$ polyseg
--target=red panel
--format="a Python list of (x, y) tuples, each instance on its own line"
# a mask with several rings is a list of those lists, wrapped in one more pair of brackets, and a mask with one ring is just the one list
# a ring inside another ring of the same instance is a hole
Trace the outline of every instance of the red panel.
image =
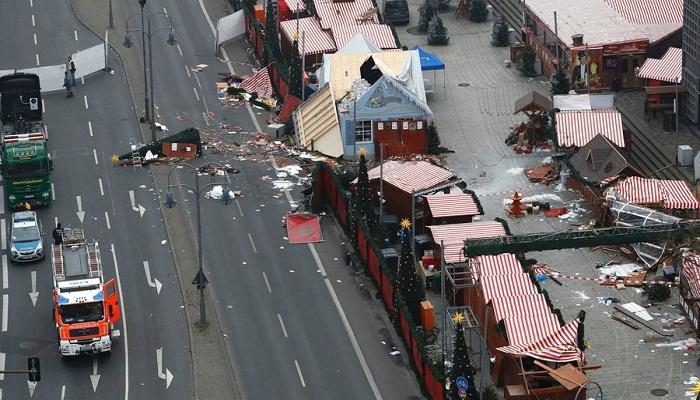
[(312, 243), (321, 241), (322, 239), (319, 216), (315, 214), (307, 214), (296, 213), (287, 215), (287, 230), (289, 241), (289, 243), (295, 244), (304, 243)]
[[(414, 154), (412, 153), (422, 154), (426, 154), (426, 139), (425, 135), (426, 121), (422, 120), (400, 120), (401, 134), (401, 139), (408, 154)], [(406, 123), (409, 126), (406, 128)]]
[(367, 241), (366, 241), (364, 233), (361, 227), (362, 226), (358, 226), (357, 233), (357, 241), (359, 250), (362, 260), (366, 262), (367, 260)]
[(387, 309), (391, 310), (394, 308), (393, 299), (393, 287), (389, 279), (384, 273), (380, 271), (381, 273), (381, 289), (385, 305), (386, 305)]
[(337, 196), (336, 209), (337, 215), (339, 219), (342, 224), (345, 224), (347, 216), (347, 211), (346, 202), (345, 198), (339, 195)]
[(400, 317), (400, 323), (402, 336), (406, 345), (406, 346), (410, 348), (410, 343), (411, 337), (408, 323), (404, 314), (403, 311), (399, 311)]
[(443, 400), (444, 386), (444, 382), (439, 381), (433, 377), (432, 373), (428, 364), (424, 362), (423, 364), (424, 368), (424, 383), (430, 399), (433, 400)]
[(423, 366), (421, 354), (419, 351), (417, 342), (413, 336), (409, 334), (410, 338), (412, 358), (414, 367), (417, 373), (418, 373), (419, 379), (423, 379)]
[(381, 288), (381, 280), (379, 270), (379, 264), (377, 256), (374, 249), (370, 248), (368, 252), (369, 259), (368, 263), (370, 275), (375, 283)]

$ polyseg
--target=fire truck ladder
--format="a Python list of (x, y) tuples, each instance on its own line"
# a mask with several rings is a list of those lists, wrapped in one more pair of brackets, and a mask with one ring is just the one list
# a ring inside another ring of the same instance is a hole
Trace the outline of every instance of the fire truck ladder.
[(87, 244), (88, 270), (88, 274), (89, 278), (102, 278), (102, 268), (99, 247), (98, 242)]

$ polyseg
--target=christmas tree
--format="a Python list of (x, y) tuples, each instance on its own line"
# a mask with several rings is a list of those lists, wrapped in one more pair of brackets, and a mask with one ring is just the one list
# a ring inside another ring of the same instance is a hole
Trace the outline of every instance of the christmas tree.
[(360, 148), (359, 152), (360, 156), (358, 175), (358, 180), (356, 188), (354, 202), (356, 209), (356, 214), (358, 223), (364, 219), (369, 227), (373, 227), (377, 222), (377, 217), (375, 216), (372, 204), (371, 188), (368, 177), (366, 157), (365, 156), (366, 152), (365, 148)]
[(488, 18), (488, 11), (485, 0), (471, 0), (469, 12), (469, 17), (472, 22), (480, 23), (485, 22)]
[(570, 87), (568, 76), (564, 73), (563, 68), (559, 67), (552, 76), (550, 81), (551, 83), (551, 94), (556, 95), (568, 94)]
[(264, 33), (264, 44), (265, 48), (264, 55), (266, 64), (273, 62), (281, 62), (281, 53), (277, 27), (278, 27), (277, 14), (274, 4), (272, 0), (268, 0), (266, 9)]
[(431, 20), (429, 25), (428, 40), (428, 45), (447, 45), (449, 41), (449, 37), (447, 34), (447, 30), (438, 14), (436, 13)]
[(416, 271), (415, 260), (412, 250), (411, 243), (412, 237), (410, 229), (411, 223), (407, 218), (401, 221), (402, 234), (403, 238), (401, 248), (399, 262), (399, 269), (397, 281), (397, 289), (401, 295), (415, 323), (420, 325), (420, 302), (425, 299), (425, 293)]
[(420, 33), (428, 33), (429, 29), (430, 22), (435, 14), (437, 13), (435, 5), (433, 0), (425, 0), (423, 4), (419, 8), (419, 20), (418, 24), (417, 29)]
[(527, 46), (524, 50), (518, 63), (518, 69), (522, 75), (528, 77), (533, 77), (537, 75), (534, 68), (535, 59), (536, 57), (534, 51), (531, 47)]
[(291, 50), (289, 70), (289, 89), (288, 93), (296, 98), (301, 99), (302, 97), (303, 84), (302, 79), (303, 79), (302, 62), (301, 56), (299, 52), (299, 45), (298, 40), (294, 40), (292, 50)]
[(509, 29), (506, 21), (503, 15), (501, 15), (494, 20), (492, 28), (492, 33), (491, 44), (496, 47), (505, 47), (509, 45)]
[(426, 132), (427, 140), (427, 150), (428, 154), (440, 154), (440, 148), (441, 142), (437, 130), (436, 126), (432, 120), (427, 128)]
[[(453, 321), (456, 327), (456, 334), (454, 346), (453, 363), (450, 375), (450, 388), (448, 398), (451, 400), (459, 400), (463, 398), (477, 400), (479, 396), (475, 386), (474, 379), (475, 370), (471, 362), (465, 340), (463, 327), (464, 317), (463, 313), (458, 313), (453, 316)], [(466, 397), (460, 396), (460, 391), (466, 392)]]

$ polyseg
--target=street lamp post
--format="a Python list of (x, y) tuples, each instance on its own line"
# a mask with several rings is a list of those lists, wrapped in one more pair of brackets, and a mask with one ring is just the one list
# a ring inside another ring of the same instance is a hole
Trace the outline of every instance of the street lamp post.
[[(198, 172), (203, 168), (209, 169), (211, 166), (215, 167), (215, 171), (225, 171), (223, 167), (216, 163), (209, 162), (198, 168), (188, 163), (183, 162), (173, 167), (168, 174), (167, 185), (165, 196), (165, 203), (170, 209), (176, 202), (171, 188), (186, 188), (194, 192), (196, 213), (197, 231), (198, 269), (198, 276), (199, 280), (197, 283), (200, 295), (200, 317), (197, 325), (203, 328), (207, 326), (206, 315), (206, 310), (204, 290), (205, 285), (203, 267), (202, 231), (201, 220), (201, 208), (200, 203), (201, 193), (210, 187), (221, 185), (216, 182), (212, 182), (205, 185), (200, 188)], [(181, 183), (177, 184), (170, 184), (170, 178), (173, 171), (179, 167), (179, 165), (183, 165), (195, 172), (195, 187), (193, 188), (189, 185)], [(230, 190), (228, 185), (224, 184), (222, 199), (226, 205), (231, 201), (229, 193)]]
[[(160, 11), (148, 15), (143, 12), (146, 0), (138, 0), (141, 7), (141, 12), (132, 13), (126, 20), (126, 27), (124, 41), (123, 45), (128, 48), (134, 46), (129, 32), (140, 32), (142, 35), (143, 59), (144, 68), (145, 118), (146, 122), (149, 122), (152, 142), (156, 142), (154, 99), (153, 81), (152, 38), (155, 33), (164, 29), (169, 29), (169, 34), (166, 43), (172, 46), (176, 44), (177, 40), (175, 36), (171, 17), (164, 12)], [(163, 26), (151, 29), (151, 18), (158, 15), (164, 15), (168, 20), (168, 26)], [(137, 28), (129, 29), (129, 21), (133, 16), (141, 14), (142, 23), (141, 28)], [(146, 57), (146, 37), (148, 40), (148, 60)], [(150, 68), (150, 88), (149, 90), (148, 71)]]
[(112, 0), (109, 0), (109, 11), (108, 15), (109, 23), (109, 29), (114, 29), (113, 15)]

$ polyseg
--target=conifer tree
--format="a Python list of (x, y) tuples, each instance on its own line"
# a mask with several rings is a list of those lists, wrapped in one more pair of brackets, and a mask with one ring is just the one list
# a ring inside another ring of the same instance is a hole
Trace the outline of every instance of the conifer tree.
[(469, 17), (472, 22), (480, 23), (485, 22), (488, 18), (488, 11), (485, 0), (471, 0), (469, 12)]
[(506, 21), (503, 15), (501, 15), (495, 19), (492, 26), (492, 33), (491, 44), (496, 47), (504, 47), (508, 46), (509, 42), (509, 29)]
[(411, 243), (412, 237), (410, 229), (411, 224), (408, 219), (401, 220), (401, 227), (403, 234), (403, 238), (400, 252), (399, 265), (399, 269), (397, 281), (397, 289), (401, 295), (415, 323), (420, 325), (420, 302), (425, 299), (425, 292), (417, 274), (415, 263), (415, 258), (412, 250)]
[(378, 222), (372, 204), (371, 188), (368, 177), (366, 157), (366, 150), (362, 147), (359, 152), (360, 159), (358, 171), (358, 180), (356, 188), (354, 202), (356, 209), (357, 222), (364, 220), (369, 227), (372, 227)]
[(466, 399), (477, 400), (479, 396), (475, 386), (474, 378), (475, 370), (470, 359), (464, 335), (464, 327), (463, 329), (464, 316), (462, 313), (458, 313), (453, 316), (453, 321), (456, 328), (456, 333), (454, 345), (453, 363), (450, 375), (450, 389), (448, 397), (451, 400), (461, 400), (460, 389), (466, 393)]
[(289, 89), (288, 93), (301, 100), (303, 87), (302, 78), (303, 80), (302, 61), (299, 51), (299, 45), (298, 40), (294, 40), (290, 56), (289, 73)]
[(420, 33), (428, 33), (429, 29), (430, 22), (435, 14), (437, 14), (436, 7), (433, 0), (425, 0), (423, 4), (419, 8), (419, 20), (418, 24), (417, 29)]
[(281, 53), (278, 32), (278, 21), (276, 8), (272, 0), (268, 0), (266, 10), (264, 33), (264, 50), (265, 64), (268, 64), (272, 62), (281, 62)]
[(439, 154), (440, 150), (441, 142), (437, 130), (437, 128), (433, 121), (431, 121), (426, 130), (427, 144), (427, 150), (428, 154)]
[(522, 75), (528, 77), (532, 77), (536, 76), (536, 73), (534, 67), (536, 56), (532, 47), (526, 46), (524, 50), (518, 63), (518, 69)]
[(550, 80), (551, 84), (551, 91), (553, 95), (557, 95), (568, 94), (570, 87), (569, 80), (567, 75), (561, 67), (558, 67)]
[(447, 45), (449, 41), (449, 37), (447, 34), (447, 29), (444, 25), (442, 20), (437, 13), (436, 13), (431, 20), (429, 25), (428, 40), (428, 45)]

